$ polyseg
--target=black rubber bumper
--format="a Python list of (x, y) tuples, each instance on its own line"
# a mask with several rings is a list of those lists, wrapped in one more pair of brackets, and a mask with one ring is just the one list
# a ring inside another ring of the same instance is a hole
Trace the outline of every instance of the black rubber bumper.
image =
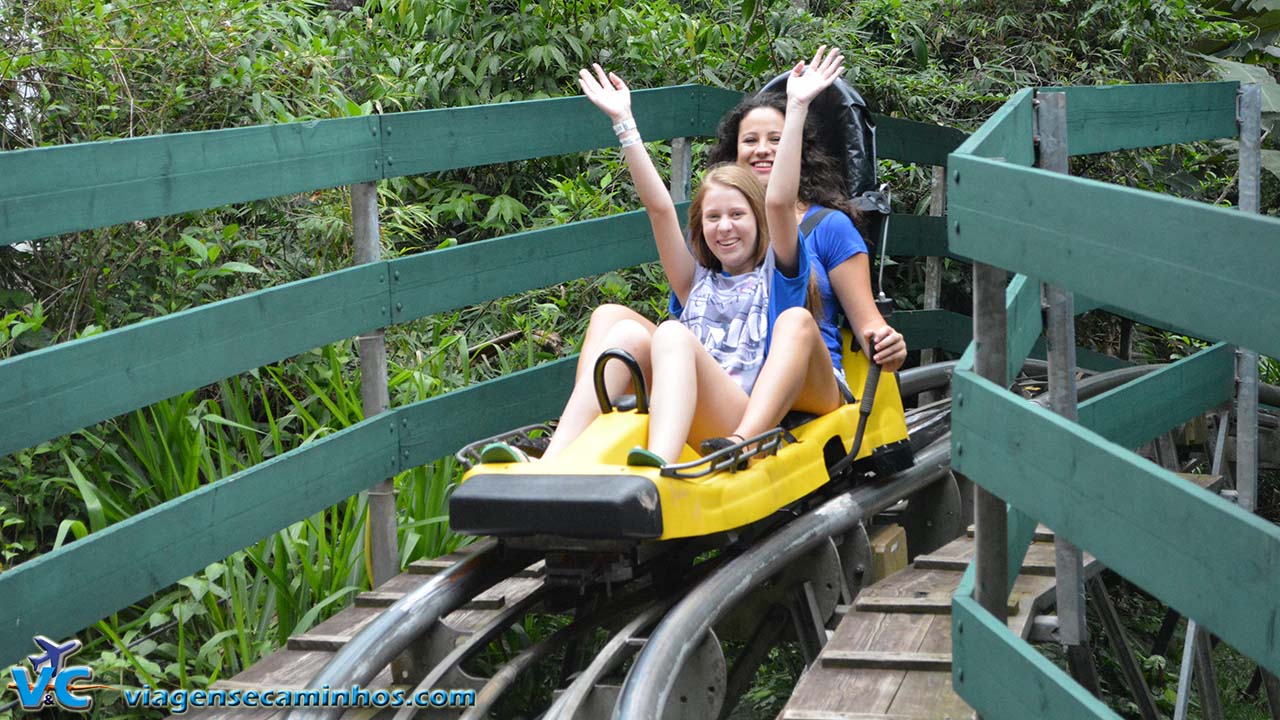
[(541, 475), (495, 474), (474, 476), (456, 488), (449, 501), (449, 516), (452, 529), (460, 534), (516, 537), (543, 534), (595, 539), (650, 539), (662, 536), (663, 526), (659, 493), (653, 482), (644, 477), (621, 475)]

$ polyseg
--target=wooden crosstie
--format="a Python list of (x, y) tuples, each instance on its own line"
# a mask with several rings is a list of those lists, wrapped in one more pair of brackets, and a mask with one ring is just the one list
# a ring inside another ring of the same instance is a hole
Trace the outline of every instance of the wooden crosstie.
[[(951, 598), (976, 550), (973, 537), (966, 535), (928, 554), (918, 556), (912, 565), (861, 591), (817, 659), (804, 674), (778, 720), (958, 720), (974, 716), (968, 705), (951, 688)], [(1053, 534), (1045, 528), (1039, 529), (1010, 595), (1008, 627), (1023, 640), (1029, 636), (1035, 614), (1053, 603), (1055, 583)], [(1084, 555), (1086, 573), (1097, 572), (1101, 567), (1091, 555)]]
[[(286, 645), (233, 678), (215, 682), (210, 689), (269, 690), (303, 690), (337, 652), (363, 628), (394, 602), (427, 582), (435, 574), (462, 560), (470, 554), (472, 546), (439, 558), (414, 562), (402, 573), (373, 590), (358, 594), (354, 603), (304, 634), (290, 637)], [(519, 601), (542, 585), (540, 562), (473, 598), (460, 608), (444, 617), (437, 625), (436, 639), (444, 645), (453, 645), (488, 623), (503, 609)], [(267, 720), (284, 716), (288, 708), (192, 708), (178, 718), (217, 718), (221, 720)], [(409, 687), (397, 683), (389, 666), (363, 687), (369, 691)], [(450, 688), (462, 689), (471, 684), (478, 688), (481, 681), (467, 682), (468, 678), (451, 676)], [(350, 710), (346, 716), (371, 717), (376, 714), (370, 710)], [(385, 711), (388, 718), (395, 711)]]

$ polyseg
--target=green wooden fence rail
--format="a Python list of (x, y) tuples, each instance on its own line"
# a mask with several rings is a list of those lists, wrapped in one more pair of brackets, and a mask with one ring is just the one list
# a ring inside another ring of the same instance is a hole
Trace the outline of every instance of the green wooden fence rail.
[[(203, 385), (357, 334), (521, 291), (656, 259), (642, 213), (631, 212), (398, 259), (380, 261), (247, 294), (0, 361), (0, 457)], [(180, 134), (0, 153), (0, 242), (10, 244), (133, 221), (392, 177), (611, 147), (616, 141), (581, 97)], [(185, 495), (0, 574), (0, 667), (28, 653), (31, 634), (65, 636), (285, 527), (397, 473), (445, 455), (470, 440), (555, 415), (571, 385), (574, 359), (570, 358), (391, 410)], [(741, 95), (698, 85), (635, 92), (633, 109), (649, 140), (711, 135), (719, 118)], [(953, 129), (878, 116), (880, 155), (907, 163), (942, 164), (966, 136)], [(889, 243), (893, 255), (947, 254), (944, 221), (895, 215)]]
[[(606, 122), (591, 122), (598, 114), (584, 97), (567, 98), (186, 133), (16, 151), (0, 154), (0, 236), (6, 244), (136, 220), (400, 176), (583, 151), (617, 144)], [(720, 115), (740, 98), (738, 92), (688, 85), (634, 92), (633, 110), (648, 140), (712, 133)]]
[[(1080, 405), (1078, 424), (1016, 396), (973, 373), (971, 349), (953, 379), (953, 466), (1010, 504), (1009, 550), (1010, 586), (1038, 520), (1275, 673), (1280, 670), (1280, 529), (1139, 457), (1129, 450), (1233, 397), (1234, 348), (1220, 343)], [(1248, 346), (1274, 356), (1280, 349), (1280, 295), (1263, 271), (1280, 266), (1280, 221), (1029, 168), (1034, 160), (1032, 89), (1015, 96), (951, 156), (948, 168), (949, 241), (952, 252), (1032, 276), (1101, 301), (1107, 307), (1188, 328), (1200, 336)], [(1117, 717), (1067, 675), (1010, 632), (972, 599), (972, 568), (953, 601), (953, 684), (964, 699), (986, 718), (1048, 718)], [(1068, 152), (1078, 154), (1237, 136), (1235, 82), (1181, 85), (1067, 88)], [(1038, 283), (1019, 275), (1007, 291), (1009, 367), (1020, 365), (1040, 324), (1026, 308)]]

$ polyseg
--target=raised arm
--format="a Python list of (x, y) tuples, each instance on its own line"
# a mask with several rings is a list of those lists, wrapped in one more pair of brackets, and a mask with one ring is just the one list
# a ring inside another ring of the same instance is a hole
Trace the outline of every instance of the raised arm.
[(580, 69), (579, 82), (587, 98), (608, 116), (617, 133), (634, 185), (648, 215), (659, 254), (659, 259), (673, 291), (681, 303), (685, 302), (692, 285), (695, 261), (685, 245), (684, 238), (674, 204), (641, 139), (632, 116), (629, 90), (624, 81), (612, 72), (606, 74), (599, 64), (593, 64), (594, 75), (590, 70)]
[(766, 192), (766, 212), (769, 231), (777, 265), (784, 273), (793, 274), (798, 266), (799, 239), (795, 211), (798, 194), (804, 123), (806, 119), (810, 102), (835, 81), (842, 71), (843, 57), (835, 47), (828, 53), (823, 45), (817, 51), (808, 69), (803, 61), (796, 64), (787, 81), (787, 106), (783, 129)]

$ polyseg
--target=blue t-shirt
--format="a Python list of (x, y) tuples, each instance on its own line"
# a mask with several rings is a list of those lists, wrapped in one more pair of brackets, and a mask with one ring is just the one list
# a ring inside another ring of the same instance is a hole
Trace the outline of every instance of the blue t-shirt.
[[(793, 307), (803, 307), (807, 298), (808, 278), (812, 265), (810, 254), (805, 252), (802, 244), (798, 254), (798, 267), (794, 276), (789, 277), (780, 269), (774, 267), (771, 276), (767, 314), (768, 326), (766, 338), (765, 355), (771, 342), (773, 328), (777, 318), (781, 313)], [(679, 319), (684, 309), (675, 294), (671, 292), (669, 296), (669, 312), (672, 317)]]
[[(828, 272), (855, 255), (868, 252), (866, 244), (848, 216), (839, 210), (827, 214), (809, 234), (801, 237), (801, 245), (812, 257), (811, 265), (814, 271), (823, 307), (822, 319), (819, 323), (819, 329), (831, 356), (834, 369), (842, 369), (842, 342), (838, 319), (841, 307), (829, 281)], [(804, 215), (805, 219), (824, 208), (813, 204)]]

